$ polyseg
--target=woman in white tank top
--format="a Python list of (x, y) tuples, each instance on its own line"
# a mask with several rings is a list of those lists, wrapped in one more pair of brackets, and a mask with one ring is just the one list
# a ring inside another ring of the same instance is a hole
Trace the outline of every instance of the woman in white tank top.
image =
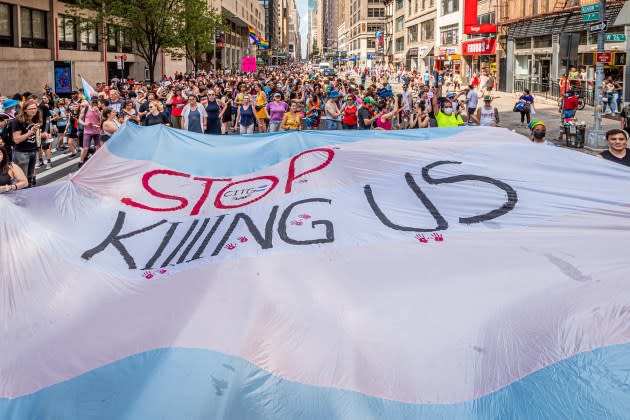
[(496, 107), (492, 106), (492, 96), (484, 96), (484, 106), (477, 108), (477, 120), (480, 126), (487, 126), (496, 127), (499, 122), (499, 115), (498, 111)]

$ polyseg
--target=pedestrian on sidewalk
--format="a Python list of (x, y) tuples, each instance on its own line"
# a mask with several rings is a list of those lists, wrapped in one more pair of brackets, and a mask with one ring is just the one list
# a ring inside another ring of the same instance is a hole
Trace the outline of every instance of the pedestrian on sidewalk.
[(531, 121), (531, 107), (534, 101), (533, 97), (530, 93), (529, 89), (524, 89), (523, 94), (520, 96), (519, 101), (523, 101), (524, 105), (520, 113), (521, 122), (521, 126), (525, 127), (525, 119), (528, 126)]
[(478, 108), (477, 111), (476, 120), (480, 126), (496, 127), (500, 121), (498, 109), (492, 105), (492, 98), (489, 94), (484, 97), (484, 105)]
[(478, 106), (478, 93), (475, 88), (475, 86), (471, 84), (464, 91), (466, 95), (467, 116), (467, 122), (470, 123), (474, 119), (474, 115), (476, 110)]

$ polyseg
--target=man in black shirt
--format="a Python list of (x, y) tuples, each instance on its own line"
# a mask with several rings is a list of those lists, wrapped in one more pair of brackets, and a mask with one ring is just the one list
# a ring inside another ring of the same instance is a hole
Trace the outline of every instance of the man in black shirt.
[(372, 124), (375, 120), (373, 106), (377, 103), (372, 97), (366, 96), (363, 101), (362, 105), (358, 111), (358, 125), (360, 130), (371, 129)]
[(606, 138), (609, 148), (607, 151), (602, 152), (599, 156), (605, 159), (630, 167), (630, 151), (627, 147), (628, 141), (628, 135), (624, 130), (618, 129), (613, 129), (606, 132)]

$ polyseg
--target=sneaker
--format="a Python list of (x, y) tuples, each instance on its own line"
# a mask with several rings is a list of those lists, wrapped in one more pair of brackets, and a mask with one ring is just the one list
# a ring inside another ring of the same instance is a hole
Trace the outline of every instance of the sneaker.
[(72, 159), (76, 158), (78, 156), (77, 152), (75, 152), (69, 155), (71, 156), (68, 156)]
[(45, 169), (47, 170), (52, 168), (52, 162), (50, 161), (49, 160), (46, 164)]
[(78, 162), (77, 169), (80, 169), (83, 165), (85, 163), (81, 162)]

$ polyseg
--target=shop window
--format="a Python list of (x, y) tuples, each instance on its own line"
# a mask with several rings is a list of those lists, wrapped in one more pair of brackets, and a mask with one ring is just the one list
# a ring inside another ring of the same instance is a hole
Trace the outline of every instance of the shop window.
[(552, 45), (552, 35), (544, 35), (546, 36), (542, 36), (534, 37), (534, 47), (537, 48), (542, 48), (551, 47)]
[(531, 48), (531, 39), (529, 38), (519, 38), (515, 40), (515, 47), (517, 50), (520, 49), (527, 49)]
[(13, 31), (12, 10), (12, 6), (8, 4), (0, 3), (0, 46), (13, 46)]
[(458, 44), (458, 26), (457, 24), (451, 25), (444, 27), (440, 28), (440, 45), (454, 45)]
[(424, 41), (430, 41), (434, 39), (434, 20), (429, 20), (421, 23), (421, 40)]
[(59, 49), (68, 49), (73, 50), (77, 48), (77, 26), (76, 19), (69, 16), (59, 15), (58, 22), (58, 29)]
[(21, 34), (22, 47), (31, 48), (47, 48), (47, 24), (46, 13), (47, 12), (23, 7), (20, 8)]

